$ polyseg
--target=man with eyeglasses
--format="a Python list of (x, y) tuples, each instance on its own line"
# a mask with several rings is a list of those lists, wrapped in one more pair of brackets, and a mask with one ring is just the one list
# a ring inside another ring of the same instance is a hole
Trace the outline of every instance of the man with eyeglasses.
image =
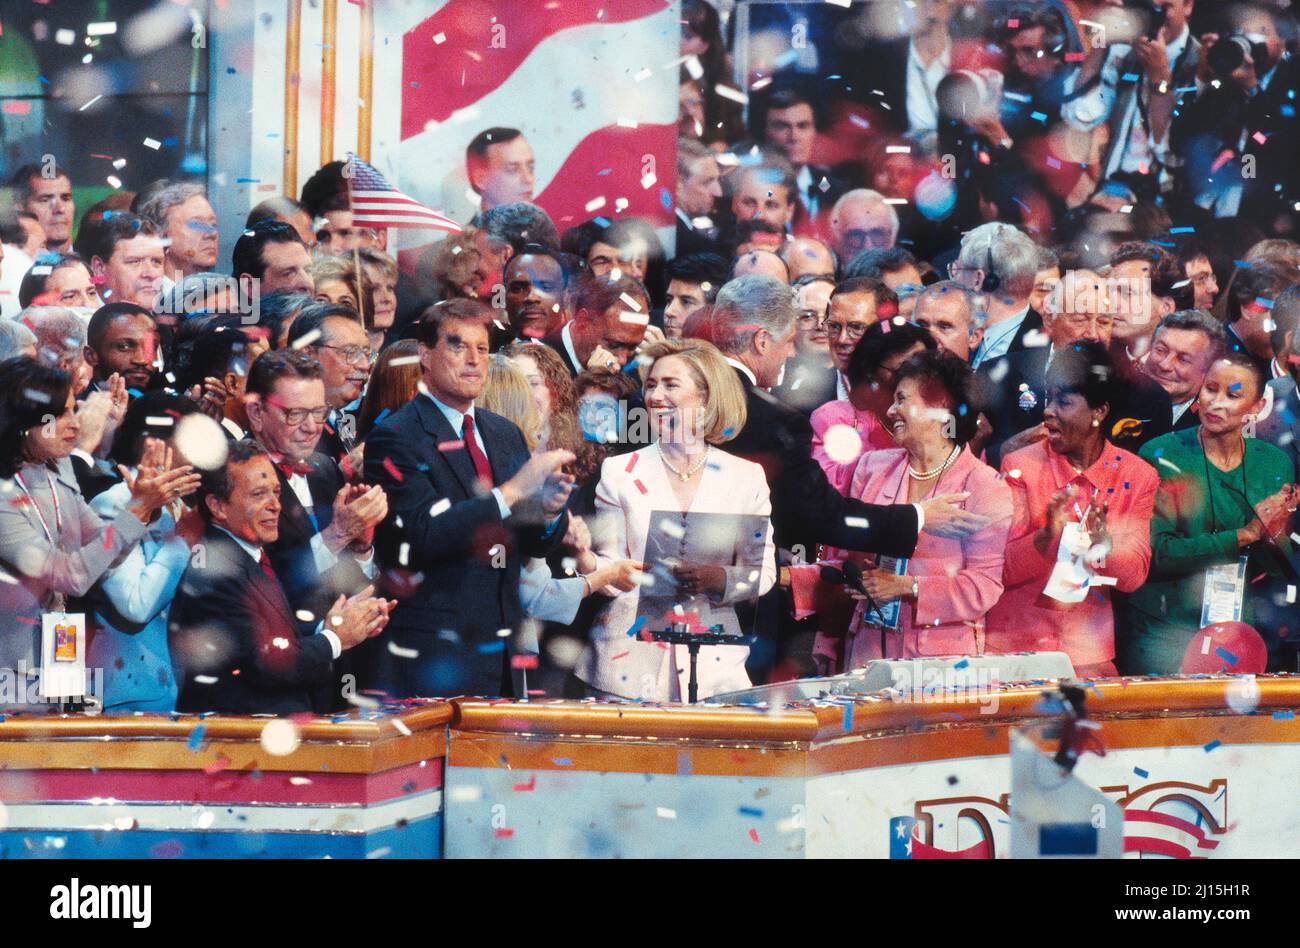
[[(252, 362), (245, 386), (247, 416), (252, 437), (271, 457), (280, 487), (281, 507), (278, 538), (266, 548), (273, 568), (294, 608), (323, 617), (340, 594), (351, 596), (365, 588), (377, 574), (372, 545), (373, 531), (388, 513), (386, 494), (379, 486), (347, 485), (336, 462), (318, 450), (327, 411), (322, 366), (305, 351), (278, 350), (265, 353)], [(319, 689), (318, 711), (331, 711), (341, 704), (339, 688)], [(335, 670), (336, 676), (349, 672), (359, 653), (346, 655)]]
[[(368, 336), (356, 312), (350, 306), (327, 303), (315, 303), (304, 308), (294, 321), (288, 335), (288, 345), (318, 359), (322, 368), (326, 405), (329, 410), (319, 448), (329, 457), (339, 460), (357, 450), (355, 420), (349, 407), (358, 400), (368, 379), (372, 356)], [(351, 471), (360, 470), (360, 457), (354, 457), (348, 461)]]
[(850, 387), (847, 380), (848, 365), (858, 342), (873, 323), (894, 317), (898, 311), (898, 297), (882, 281), (867, 277), (860, 277), (844, 281), (838, 285), (830, 297), (828, 314), (824, 326), (836, 372), (836, 400), (848, 400)]
[(897, 212), (885, 200), (884, 196), (873, 190), (855, 189), (842, 196), (832, 208), (830, 225), (834, 251), (841, 261), (850, 261), (864, 250), (893, 248), (898, 239), (900, 223)]
[(771, 393), (784, 403), (808, 415), (827, 402), (835, 399), (838, 374), (831, 352), (825, 326), (831, 296), (835, 289), (834, 278), (828, 275), (807, 275), (794, 282), (794, 304), (796, 320), (795, 354), (788, 363), (781, 383)]
[(626, 276), (613, 280), (608, 277), (589, 276), (578, 284), (573, 295), (574, 318), (542, 341), (557, 351), (574, 377), (587, 369), (621, 371), (631, 359), (644, 339), (650, 316), (650, 303), (645, 289), (638, 281)]
[[(1000, 463), (1000, 458), (1048, 436), (1043, 424), (1046, 373), (1055, 353), (1080, 341), (1094, 341), (1109, 347), (1114, 322), (1113, 305), (1106, 281), (1093, 271), (1070, 271), (1047, 301), (1044, 327), (1049, 344), (1017, 351), (982, 364), (977, 374), (981, 399), (991, 432), (983, 442), (989, 464)], [(1118, 394), (1103, 425), (1106, 440), (1133, 453), (1149, 440), (1172, 430), (1171, 402), (1166, 391), (1148, 377), (1134, 376), (1115, 388)]]

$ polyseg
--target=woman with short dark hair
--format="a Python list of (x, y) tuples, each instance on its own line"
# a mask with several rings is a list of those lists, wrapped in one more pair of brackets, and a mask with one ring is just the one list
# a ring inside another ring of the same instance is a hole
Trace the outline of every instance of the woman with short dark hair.
[(106, 524), (83, 499), (68, 459), (76, 444), (80, 428), (70, 378), (66, 372), (21, 358), (0, 364), (0, 478), (0, 565), (9, 579), (0, 586), (0, 666), (17, 669), (20, 661), (33, 671), (40, 667), (42, 614), (65, 609), (67, 597), (84, 596), (112, 563), (139, 543), (156, 511), (196, 488), (198, 476), (189, 465), (169, 469), (159, 443), (151, 449), (135, 475), (122, 471), (130, 498), (114, 521)]
[[(1046, 373), (1043, 423), (1048, 437), (1002, 458), (1002, 473), (1010, 488), (1016, 514), (1008, 538), (1003, 595), (987, 618), (988, 652), (1066, 651), (1079, 677), (1113, 676), (1115, 649), (1111, 587), (1126, 594), (1144, 583), (1150, 563), (1150, 527), (1157, 486), (1156, 472), (1139, 457), (1108, 442), (1105, 423), (1118, 382), (1110, 355), (1100, 342), (1078, 342), (1055, 352)], [(1070, 590), (1048, 582), (1061, 559), (1062, 545), (1068, 555), (1058, 579), (1071, 567), (1075, 584)]]

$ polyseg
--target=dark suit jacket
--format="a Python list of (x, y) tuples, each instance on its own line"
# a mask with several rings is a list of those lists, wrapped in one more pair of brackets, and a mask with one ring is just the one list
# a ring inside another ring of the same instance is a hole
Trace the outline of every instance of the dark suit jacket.
[[(315, 525), (290, 485), (288, 476), (277, 466), (276, 471), (281, 488), (280, 538), (266, 550), (294, 610), (305, 610), (322, 619), (340, 594), (351, 596), (363, 590), (370, 582), (354, 558), (346, 550), (341, 553), (336, 564), (324, 573), (319, 572), (311, 548), (313, 535), (331, 525), (333, 517), (333, 502), (345, 484), (337, 464), (318, 451), (308, 459), (307, 483), (313, 502), (312, 513), (316, 519)], [(333, 682), (315, 691), (313, 696), (317, 710), (323, 713), (344, 708), (341, 676), (360, 673), (355, 665), (362, 655), (369, 656), (374, 649), (382, 647), (382, 640), (374, 639), (344, 653), (334, 665)]]
[(910, 35), (904, 35), (898, 39), (870, 44), (856, 60), (858, 67), (853, 87), (858, 100), (878, 110), (879, 116), (893, 132), (901, 134), (908, 132), (909, 122), (906, 101), (906, 88)]
[[(473, 463), (445, 416), (428, 396), (419, 395), (377, 426), (366, 439), (365, 482), (382, 486), (388, 495), (389, 517), (376, 531), (376, 555), (385, 573), (388, 597), (399, 599), (384, 636), (400, 649), (383, 648), (375, 685), (400, 696), (505, 693), (509, 685), (500, 629), (518, 629), (523, 617), (519, 597), (520, 557), (545, 556), (568, 529), (565, 518), (547, 535), (540, 510), (530, 512), (523, 502), (503, 521), (495, 496), (479, 492)], [(530, 457), (523, 435), (515, 424), (484, 409), (474, 411), (496, 486), (512, 478)], [(405, 658), (402, 649), (414, 650), (418, 655)]]
[[(176, 709), (183, 711), (215, 711), (236, 714), (270, 713), (281, 715), (312, 711), (311, 687), (328, 681), (332, 666), (332, 649), (326, 637), (315, 633), (316, 622), (300, 623), (295, 617), (279, 581), (269, 578), (243, 548), (223, 531), (210, 525), (203, 536), (204, 559), (193, 559), (183, 575), (169, 615), (169, 644), (180, 688)], [(195, 679), (198, 675), (217, 680), (207, 683)]]
[[(994, 431), (985, 448), (987, 463), (996, 468), (1000, 465), (1003, 443), (1013, 435), (1042, 423), (1045, 399), (1044, 382), (1050, 347), (1040, 346), (1011, 352), (1005, 356), (983, 363), (977, 373), (978, 392), (983, 411)], [(1158, 384), (1141, 374), (1129, 374), (1116, 381), (1116, 400), (1104, 424), (1109, 442), (1135, 453), (1146, 442), (1172, 429), (1171, 409), (1168, 396)], [(1141, 423), (1140, 428), (1126, 425), (1116, 432), (1113, 427), (1122, 419), (1135, 419)]]
[[(842, 548), (910, 557), (918, 538), (918, 518), (912, 505), (872, 505), (844, 497), (831, 486), (811, 452), (812, 428), (806, 416), (750, 383), (748, 377), (736, 370), (747, 397), (747, 421), (736, 437), (723, 446), (725, 450), (760, 464), (765, 470), (771, 494), (774, 541), (780, 547), (791, 549), (798, 543), (804, 546), (804, 560), (812, 561), (817, 543), (825, 543)], [(846, 519), (862, 518), (867, 526), (847, 524)]]
[(810, 364), (797, 360), (792, 360), (787, 364), (782, 384), (772, 390), (772, 394), (782, 403), (808, 415), (827, 402), (837, 398), (837, 370), (833, 367), (825, 368), (818, 364)]
[(558, 353), (564, 363), (574, 378), (586, 368), (575, 363), (569, 354), (560, 335), (562, 328), (540, 340)]

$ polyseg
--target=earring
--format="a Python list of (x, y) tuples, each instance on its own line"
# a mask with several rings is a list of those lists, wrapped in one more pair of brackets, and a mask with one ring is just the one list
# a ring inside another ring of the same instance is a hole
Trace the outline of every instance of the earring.
[(1092, 428), (1100, 428), (1100, 421), (1094, 418), (1091, 423)]

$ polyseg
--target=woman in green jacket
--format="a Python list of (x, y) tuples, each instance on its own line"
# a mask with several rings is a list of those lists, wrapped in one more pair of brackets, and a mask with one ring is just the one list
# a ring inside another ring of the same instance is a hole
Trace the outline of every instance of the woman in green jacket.
[[(1250, 625), (1253, 617), (1252, 599), (1269, 586), (1254, 581), (1262, 575), (1279, 574), (1279, 556), (1290, 555), (1286, 524), (1300, 497), (1293, 486), (1291, 461), (1280, 448), (1244, 435), (1244, 428), (1263, 410), (1265, 378), (1247, 357), (1233, 351), (1216, 361), (1209, 371), (1198, 399), (1199, 427), (1173, 431), (1146, 444), (1139, 454), (1156, 468), (1161, 482), (1151, 526), (1151, 564), (1147, 583), (1128, 597), (1127, 633), (1121, 647), (1120, 670), (1129, 674), (1173, 674), (1179, 671), (1186, 648), (1200, 627), (1233, 615), (1236, 589), (1241, 589), (1240, 620)], [(1214, 569), (1215, 581), (1208, 622), (1203, 620), (1207, 571)], [(1241, 559), (1247, 560), (1242, 581), (1235, 582)]]

